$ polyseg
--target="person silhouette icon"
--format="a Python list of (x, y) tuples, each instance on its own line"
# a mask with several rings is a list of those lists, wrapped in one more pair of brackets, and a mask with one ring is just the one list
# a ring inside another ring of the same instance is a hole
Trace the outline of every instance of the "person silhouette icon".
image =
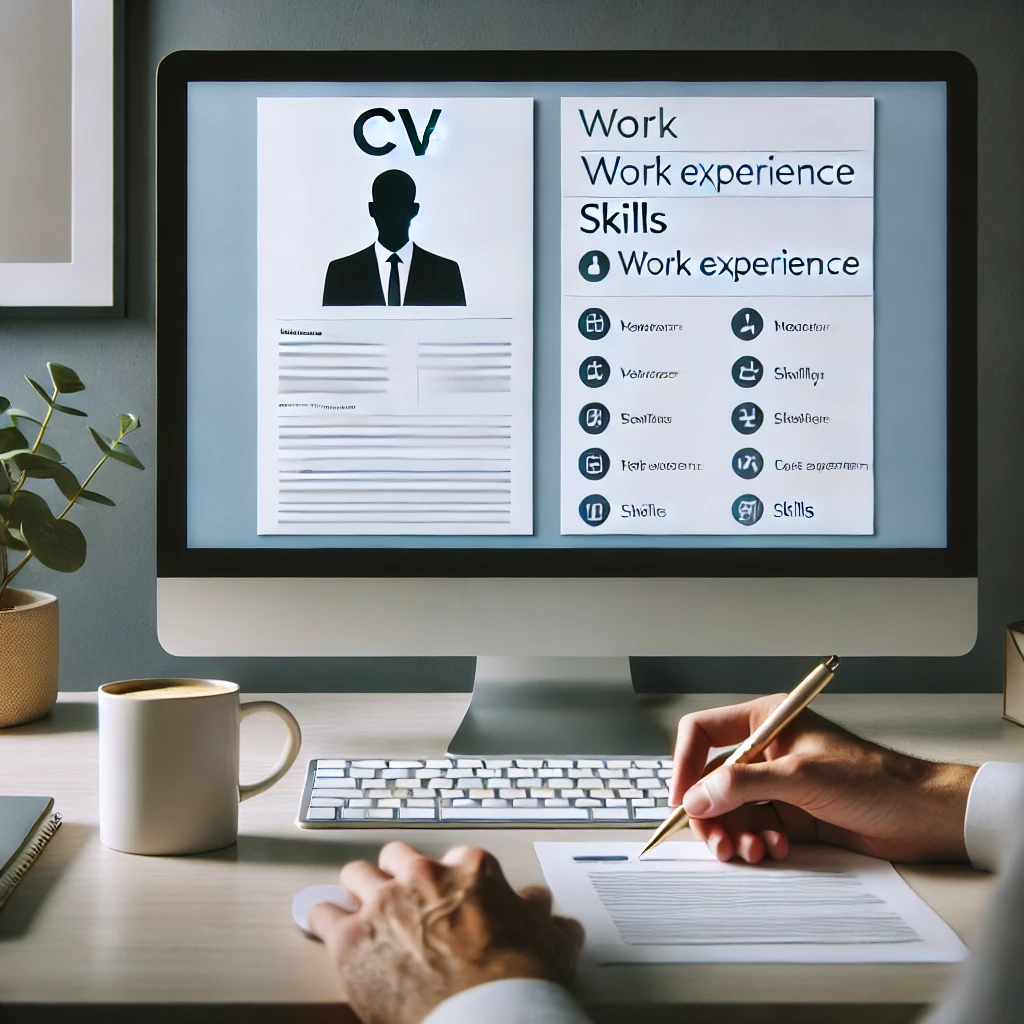
[(588, 276), (600, 276), (602, 271), (599, 262), (598, 254), (593, 254), (591, 263), (587, 269)]
[(389, 169), (378, 175), (371, 185), (372, 200), (368, 205), (368, 211), (377, 228), (377, 240), (365, 249), (332, 261), (327, 268), (323, 293), (323, 306), (349, 305), (406, 306), (445, 305), (466, 306), (466, 297), (458, 263), (427, 251), (409, 240), (410, 224), (421, 208), (416, 201), (416, 184), (410, 175), (398, 169)]

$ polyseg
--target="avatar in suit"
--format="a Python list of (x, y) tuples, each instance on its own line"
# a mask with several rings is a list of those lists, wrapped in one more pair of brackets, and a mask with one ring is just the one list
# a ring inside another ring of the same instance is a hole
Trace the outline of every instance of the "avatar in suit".
[(323, 297), (323, 306), (350, 305), (426, 306), (433, 305), (467, 305), (459, 266), (456, 262), (426, 251), (409, 240), (409, 225), (420, 209), (415, 201), (416, 187), (413, 179), (402, 170), (390, 169), (377, 176), (372, 185), (372, 200), (368, 205), (369, 215), (377, 224), (378, 238), (372, 245), (355, 253), (332, 261), (327, 268)]

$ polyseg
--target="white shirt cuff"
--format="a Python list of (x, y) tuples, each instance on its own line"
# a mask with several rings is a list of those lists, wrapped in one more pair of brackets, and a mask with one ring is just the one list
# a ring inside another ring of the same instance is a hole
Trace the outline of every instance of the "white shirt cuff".
[(969, 793), (964, 826), (965, 843), (972, 865), (979, 870), (995, 871), (999, 869), (1009, 851), (1024, 811), (1024, 763), (1008, 762), (986, 762), (976, 773)]
[(591, 1020), (566, 989), (552, 982), (534, 979), (508, 979), (490, 982), (460, 992), (441, 1003), (423, 1020), (422, 1024), (525, 1024), (591, 1024)]

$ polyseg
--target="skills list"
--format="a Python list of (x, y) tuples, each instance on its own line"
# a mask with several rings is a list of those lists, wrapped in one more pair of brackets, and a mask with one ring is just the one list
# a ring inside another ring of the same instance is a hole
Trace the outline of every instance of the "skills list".
[(561, 530), (562, 534), (867, 535), (874, 533), (873, 344), (874, 99), (867, 97), (587, 97), (561, 100)]

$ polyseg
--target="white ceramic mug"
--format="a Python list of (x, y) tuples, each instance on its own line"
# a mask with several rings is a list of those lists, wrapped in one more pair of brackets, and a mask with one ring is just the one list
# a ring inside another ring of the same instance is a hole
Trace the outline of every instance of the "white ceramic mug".
[[(266, 700), (240, 704), (238, 685), (228, 681), (189, 679), (139, 679), (109, 683), (99, 687), (99, 807), (101, 843), (127, 853), (156, 855), (201, 853), (231, 845), (237, 840), (238, 802), (267, 790), (283, 777), (296, 759), (302, 738), (296, 719), (281, 705)], [(278, 761), (266, 778), (252, 784), (239, 784), (240, 720), (260, 711), (280, 716), (288, 728), (288, 740)]]

